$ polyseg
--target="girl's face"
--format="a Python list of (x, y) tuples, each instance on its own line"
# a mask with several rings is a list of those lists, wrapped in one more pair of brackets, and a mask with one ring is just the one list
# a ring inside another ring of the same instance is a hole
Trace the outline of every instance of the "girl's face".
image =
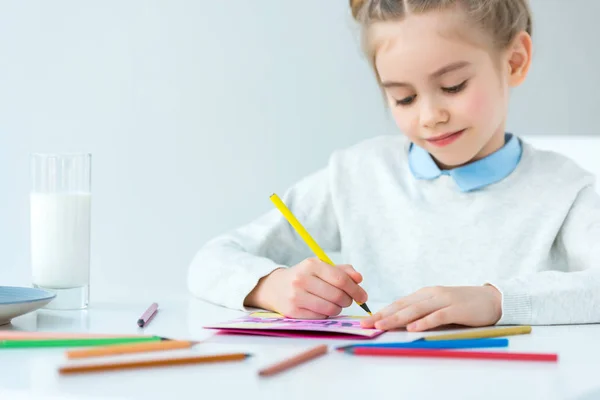
[[(444, 12), (432, 12), (408, 16), (401, 21), (383, 22), (372, 27), (376, 45), (375, 66), (395, 120), (400, 129), (414, 143), (428, 151), (441, 167), (448, 168), (459, 166), (487, 156), (503, 146), (509, 85), (515, 81), (511, 77), (511, 54), (495, 54), (483, 45), (482, 34), (475, 30), (464, 28), (467, 24), (458, 11), (449, 10)], [(455, 32), (463, 33), (460, 37)]]

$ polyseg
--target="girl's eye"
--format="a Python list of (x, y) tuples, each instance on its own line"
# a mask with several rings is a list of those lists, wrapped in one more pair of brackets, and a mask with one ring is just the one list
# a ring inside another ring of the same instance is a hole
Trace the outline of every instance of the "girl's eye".
[(414, 100), (416, 96), (417, 95), (413, 95), (400, 100), (396, 100), (396, 105), (400, 105), (405, 106), (410, 105)]
[(442, 88), (442, 90), (448, 93), (457, 93), (461, 91), (466, 87), (467, 81), (466, 79), (465, 81), (464, 81), (458, 85), (450, 87), (446, 87)]

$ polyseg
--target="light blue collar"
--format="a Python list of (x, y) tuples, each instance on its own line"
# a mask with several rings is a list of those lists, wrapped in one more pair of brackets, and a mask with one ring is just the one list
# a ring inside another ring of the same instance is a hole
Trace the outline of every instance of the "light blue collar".
[(409, 166), (415, 178), (420, 179), (431, 180), (443, 175), (448, 175), (452, 177), (462, 192), (467, 192), (475, 190), (500, 181), (512, 173), (520, 161), (522, 152), (522, 146), (520, 140), (508, 132), (505, 136), (505, 145), (500, 149), (484, 158), (463, 166), (448, 170), (441, 170), (434, 161), (430, 154), (424, 149), (414, 144), (410, 144), (409, 155)]

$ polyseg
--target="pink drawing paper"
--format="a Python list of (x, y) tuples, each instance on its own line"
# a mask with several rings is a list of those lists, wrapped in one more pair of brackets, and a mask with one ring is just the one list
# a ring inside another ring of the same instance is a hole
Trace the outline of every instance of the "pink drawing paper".
[(360, 326), (361, 317), (342, 316), (321, 320), (311, 320), (287, 318), (273, 313), (257, 312), (240, 318), (213, 325), (204, 326), (208, 329), (218, 329), (220, 333), (239, 334), (304, 338), (351, 339), (373, 339), (385, 331), (374, 329), (365, 329)]

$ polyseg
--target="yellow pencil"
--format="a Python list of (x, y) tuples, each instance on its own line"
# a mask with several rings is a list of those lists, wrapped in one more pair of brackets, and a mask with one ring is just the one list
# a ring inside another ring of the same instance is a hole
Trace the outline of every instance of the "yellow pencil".
[(512, 327), (477, 330), (471, 330), (466, 332), (462, 332), (450, 334), (444, 334), (425, 337), (424, 340), (428, 341), (462, 339), (475, 339), (482, 338), (499, 337), (513, 335), (528, 334), (532, 331), (531, 326), (518, 326), (516, 327)]
[[(310, 235), (284, 203), (277, 194), (271, 194), (270, 199), (301, 237), (320, 260), (330, 265), (336, 266), (323, 250)], [(366, 303), (356, 303), (371, 316), (371, 312)]]

